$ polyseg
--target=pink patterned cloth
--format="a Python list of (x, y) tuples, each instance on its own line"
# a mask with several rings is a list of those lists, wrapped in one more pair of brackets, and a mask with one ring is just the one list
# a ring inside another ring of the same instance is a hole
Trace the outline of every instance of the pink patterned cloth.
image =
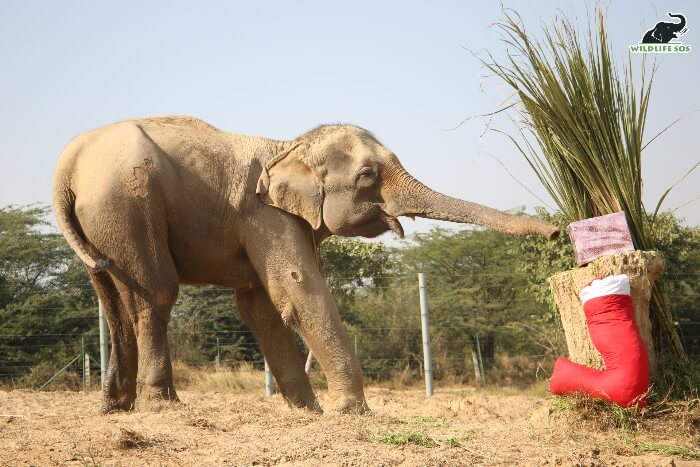
[(625, 212), (620, 212), (574, 222), (569, 225), (567, 230), (572, 242), (576, 261), (579, 266), (587, 264), (601, 256), (621, 253), (625, 253), (634, 251), (632, 239), (626, 220)]

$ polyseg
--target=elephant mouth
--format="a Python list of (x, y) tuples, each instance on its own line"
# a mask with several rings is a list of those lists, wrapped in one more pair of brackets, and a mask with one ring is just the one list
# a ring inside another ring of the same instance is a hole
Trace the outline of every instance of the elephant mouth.
[(405, 238), (404, 231), (402, 226), (396, 217), (390, 215), (380, 209), (380, 216), (382, 220), (386, 225), (390, 229), (395, 232), (395, 234), (401, 239)]

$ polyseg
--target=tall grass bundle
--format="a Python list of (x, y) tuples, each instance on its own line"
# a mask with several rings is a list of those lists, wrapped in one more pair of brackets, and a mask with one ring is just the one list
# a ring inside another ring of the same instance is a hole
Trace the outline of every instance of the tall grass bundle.
[[(642, 63), (639, 87), (634, 80), (630, 56), (620, 74), (613, 60), (602, 10), (597, 9), (595, 26), (589, 26), (586, 35), (580, 34), (570, 20), (562, 15), (552, 28), (543, 27), (544, 40), (537, 40), (528, 35), (517, 14), (509, 10), (505, 10), (505, 20), (498, 24), (509, 50), (506, 63), (484, 62), (486, 66), (515, 90), (519, 99), (519, 127), (522, 139), (507, 135), (516, 145), (569, 222), (625, 210), (636, 249), (654, 250), (653, 221), (666, 193), (659, 202), (653, 215), (649, 216), (642, 201), (642, 184), (641, 163), (644, 130), (655, 68)], [(651, 318), (663, 341), (670, 344), (670, 350), (681, 358), (686, 358), (662, 293), (657, 287), (652, 303)]]

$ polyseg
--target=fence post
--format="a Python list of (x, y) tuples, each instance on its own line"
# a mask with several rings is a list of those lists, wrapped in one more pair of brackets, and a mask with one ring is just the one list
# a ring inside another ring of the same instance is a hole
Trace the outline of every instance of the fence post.
[(477, 333), (476, 336), (476, 343), (478, 355), (480, 372), (481, 373), (482, 383), (485, 388), (486, 384), (486, 380), (484, 368), (482, 355), (479, 337)]
[(216, 345), (217, 351), (215, 359), (215, 368), (218, 370), (220, 367), (220, 339), (218, 336), (216, 339)]
[(470, 343), (470, 350), (475, 377), (475, 381), (482, 381), (481, 370), (481, 366), (478, 354), (477, 348), (477, 344), (476, 335), (471, 336)]
[(107, 330), (108, 330), (102, 302), (98, 298), (99, 337), (100, 361), (100, 375), (101, 387), (104, 388), (105, 382), (105, 377), (109, 361), (109, 354)]
[(84, 376), (84, 386), (85, 392), (88, 392), (90, 388), (91, 382), (90, 361), (90, 357), (89, 353), (85, 353), (84, 362), (83, 374)]
[(264, 360), (265, 370), (265, 388), (266, 396), (268, 397), (272, 396), (274, 391), (273, 384), (273, 377), (270, 368), (266, 359)]
[(87, 365), (86, 364), (86, 355), (85, 348), (84, 337), (81, 337), (81, 350), (82, 362), (83, 390), (87, 392), (86, 378), (87, 378), (85, 370)]
[(424, 368), (426, 391), (427, 396), (433, 396), (433, 379), (432, 356), (430, 341), (429, 322), (429, 314), (427, 298), (427, 290), (426, 281), (424, 273), (418, 273), (419, 285), (420, 307), (421, 314), (422, 336), (424, 363)]
[(306, 374), (309, 374), (313, 364), (313, 360), (314, 356), (313, 357), (313, 352), (309, 349), (306, 362), (305, 365), (305, 370)]

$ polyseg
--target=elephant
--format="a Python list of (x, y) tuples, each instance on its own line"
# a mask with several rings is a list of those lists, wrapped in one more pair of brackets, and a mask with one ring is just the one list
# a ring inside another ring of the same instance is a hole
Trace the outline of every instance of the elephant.
[(669, 12), (668, 16), (681, 19), (679, 23), (665, 22), (660, 22), (656, 24), (654, 28), (646, 32), (642, 40), (642, 43), (668, 43), (673, 39), (678, 37), (679, 33), (683, 35), (686, 24), (686, 20), (684, 16), (680, 14), (673, 14)]
[(322, 125), (289, 142), (225, 132), (193, 117), (169, 116), (122, 121), (81, 135), (70, 142), (59, 157), (54, 180), (53, 198), (56, 220), (70, 246), (82, 261), (104, 309), (111, 336), (111, 353), (103, 391), (102, 413), (132, 409), (137, 397), (179, 400), (173, 382), (166, 328), (181, 284), (210, 284), (233, 289), (241, 317), (253, 332), (288, 405), (323, 412), (309, 382), (296, 341), (297, 332), (315, 355), (326, 376), (331, 411), (361, 413), (368, 410), (363, 391), (363, 374), (328, 287), (321, 274), (317, 258), (319, 244), (330, 235), (374, 237), (391, 230), (404, 237), (398, 216), (416, 216), (478, 225), (515, 235), (537, 234), (553, 240), (560, 233), (554, 225), (533, 218), (508, 214), (482, 205), (446, 196), (425, 186), (403, 168), (398, 158), (369, 131), (353, 125)]

